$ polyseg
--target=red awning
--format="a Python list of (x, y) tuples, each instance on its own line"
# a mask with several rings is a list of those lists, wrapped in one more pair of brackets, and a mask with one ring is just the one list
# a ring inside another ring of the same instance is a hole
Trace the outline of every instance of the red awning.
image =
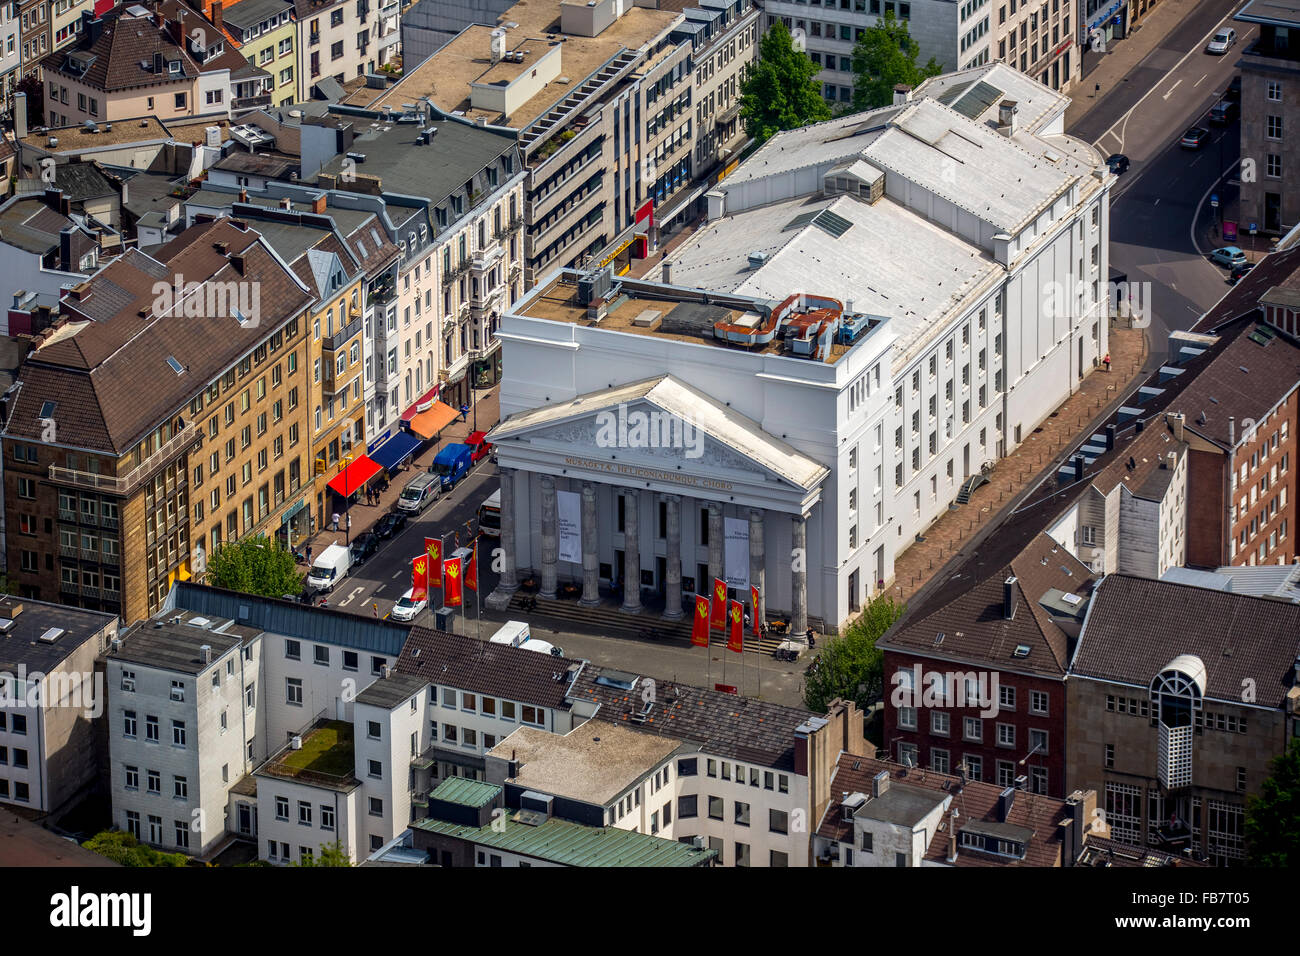
[(366, 482), (381, 470), (379, 465), (366, 456), (362, 455), (357, 457), (345, 468), (328, 483), (328, 487), (340, 495), (347, 497), (363, 488)]

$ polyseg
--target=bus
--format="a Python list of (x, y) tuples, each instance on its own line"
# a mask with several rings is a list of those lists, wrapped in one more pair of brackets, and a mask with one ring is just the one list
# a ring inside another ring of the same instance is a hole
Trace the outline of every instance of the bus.
[(499, 489), (484, 501), (478, 510), (477, 518), (480, 533), (485, 536), (499, 538), (501, 526), (501, 516), (500, 511), (501, 493)]

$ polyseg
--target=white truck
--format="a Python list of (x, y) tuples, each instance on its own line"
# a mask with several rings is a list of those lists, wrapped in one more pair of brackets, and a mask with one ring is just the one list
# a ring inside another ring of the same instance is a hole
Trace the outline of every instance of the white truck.
[(314, 592), (331, 592), (335, 586), (349, 571), (352, 563), (350, 548), (341, 544), (332, 544), (319, 554), (313, 563), (306, 580), (307, 587)]
[(528, 622), (514, 621), (507, 621), (490, 639), (490, 643), (504, 644), (558, 657), (563, 657), (563, 650), (547, 641), (531, 638), (530, 628)]

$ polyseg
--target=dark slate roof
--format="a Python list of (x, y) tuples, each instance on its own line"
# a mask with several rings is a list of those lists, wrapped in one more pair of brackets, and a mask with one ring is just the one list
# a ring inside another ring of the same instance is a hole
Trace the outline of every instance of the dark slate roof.
[[(86, 642), (115, 622), (116, 615), (86, 610), (24, 598), (6, 596), (0, 599), (0, 607), (11, 608), (21, 605), (21, 612), (12, 619), (0, 616), (0, 623), (10, 624), (8, 628), (0, 633), (0, 671), (11, 674), (22, 664), (30, 671), (50, 672)], [(40, 637), (53, 629), (64, 631), (52, 641), (41, 641)]]
[[(876, 646), (881, 648), (965, 663), (974, 663), (1063, 679), (1068, 663), (1068, 638), (1039, 602), (1051, 588), (1088, 598), (1094, 579), (1093, 573), (1041, 529), (1064, 505), (1055, 500), (1014, 516), (978, 546), (970, 558), (933, 584)], [(1016, 608), (1011, 621), (1003, 616), (1004, 582), (1014, 575)], [(1027, 645), (1031, 650), (1026, 657), (1013, 656), (1018, 645)], [(945, 635), (940, 643), (935, 643), (939, 634)]]
[[(705, 753), (783, 771), (793, 771), (797, 728), (816, 715), (806, 710), (670, 681), (654, 681), (653, 702), (646, 711), (643, 699), (647, 679), (638, 677), (630, 690), (599, 683), (601, 677), (631, 678), (635, 675), (587, 665), (574, 683), (571, 697), (600, 703), (600, 709), (594, 716), (607, 721), (626, 724), (632, 728), (697, 743)], [(634, 720), (644, 712), (645, 721)]]
[(1095, 589), (1089, 613), (1070, 668), (1071, 678), (1096, 678), (1145, 688), (1178, 655), (1195, 655), (1206, 668), (1206, 696), (1239, 704), (1247, 679), (1253, 683), (1258, 706), (1281, 707), (1294, 680), (1294, 663), (1300, 655), (1300, 605), (1268, 598), (1250, 596), (1115, 573), (1104, 578)]
[(1178, 867), (1202, 867), (1210, 864), (1194, 860), (1185, 855), (1173, 854), (1150, 847), (1136, 847), (1089, 833), (1085, 837), (1083, 852), (1075, 865), (1093, 867), (1137, 867), (1146, 868), (1171, 866)]
[(394, 672), (387, 677), (376, 680), (357, 695), (354, 702), (386, 709), (391, 709), (405, 702), (428, 685), (429, 681), (421, 677)]
[(59, 249), (61, 230), (74, 224), (72, 220), (50, 209), (41, 196), (10, 197), (0, 208), (0, 240), (28, 252), (38, 255), (43, 255)]
[(566, 690), (571, 678), (571, 669), (581, 669), (581, 662), (422, 627), (413, 627), (395, 667), (398, 673), (419, 677), (427, 682), (559, 710), (567, 709)]
[(303, 605), (293, 601), (262, 597), (189, 582), (178, 582), (169, 594), (165, 607), (168, 612), (184, 609), (213, 618), (228, 618), (259, 631), (397, 658), (406, 640), (409, 627), (390, 622), (379, 621), (333, 609)]
[(76, 202), (116, 195), (118, 191), (104, 174), (97, 163), (89, 162), (59, 164), (55, 171), (57, 188), (63, 192), (72, 202)]
[[(901, 784), (911, 791), (931, 791), (934, 803), (951, 793), (954, 799), (948, 810), (958, 809), (958, 832), (970, 825), (974, 829), (986, 830), (1013, 827), (1032, 834), (1026, 844), (1026, 858), (1020, 860), (959, 846), (955, 867), (1006, 866), (1051, 867), (1058, 865), (1061, 850), (1060, 823), (1071, 815), (1063, 800), (1017, 791), (1006, 823), (999, 819), (999, 798), (1003, 788), (989, 783), (969, 781), (962, 785), (957, 777), (919, 768), (906, 768), (897, 763), (846, 754), (841, 755), (830, 788), (833, 797), (818, 825), (817, 835), (839, 842), (852, 839), (853, 825), (842, 820), (842, 794), (859, 792), (869, 796), (862, 812), (872, 815), (871, 807), (883, 798), (870, 799), (873, 777), (884, 770), (890, 773), (890, 792)], [(924, 858), (929, 863), (947, 863), (951, 817), (945, 814), (945, 819), (933, 836)]]
[(223, 23), (232, 25), (242, 29), (253, 27), (285, 10), (293, 10), (292, 0), (239, 0), (239, 2), (224, 6), (222, 14)]
[(227, 634), (185, 624), (175, 624), (159, 620), (141, 622), (121, 633), (122, 643), (119, 649), (108, 651), (106, 656), (113, 660), (194, 675), (211, 665), (202, 663), (200, 651), (205, 644), (211, 648), (213, 663), (232, 648), (243, 644), (243, 638), (237, 634)]

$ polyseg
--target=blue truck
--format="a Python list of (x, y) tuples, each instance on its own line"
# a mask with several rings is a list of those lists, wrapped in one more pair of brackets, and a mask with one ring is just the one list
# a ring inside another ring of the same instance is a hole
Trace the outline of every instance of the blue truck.
[(468, 444), (456, 443), (447, 446), (438, 452), (428, 471), (439, 477), (443, 494), (449, 491), (469, 472), (472, 462), (473, 448)]

